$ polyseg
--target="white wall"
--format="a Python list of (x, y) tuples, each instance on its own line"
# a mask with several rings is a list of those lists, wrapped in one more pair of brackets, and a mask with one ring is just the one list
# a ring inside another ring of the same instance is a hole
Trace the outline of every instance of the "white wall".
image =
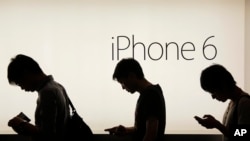
[[(212, 63), (219, 63), (225, 65), (232, 73), (240, 86), (244, 88), (245, 56), (245, 0), (239, 0), (180, 0), (138, 1), (128, 1), (118, 2), (114, 0), (98, 1), (82, 1), (74, 0), (61, 2), (49, 1), (28, 1), (24, 2), (2, 0), (0, 4), (0, 74), (1, 78), (0, 83), (0, 111), (4, 111), (0, 118), (0, 133), (13, 133), (11, 129), (6, 125), (9, 119), (22, 111), (34, 120), (33, 116), (35, 107), (36, 93), (26, 93), (15, 87), (9, 85), (6, 76), (6, 69), (11, 57), (19, 53), (27, 54), (37, 60), (46, 73), (52, 74), (56, 80), (64, 85), (79, 112), (89, 124), (95, 133), (104, 133), (103, 129), (109, 127), (120, 124), (131, 126), (133, 122), (134, 109), (138, 94), (131, 95), (121, 89), (120, 85), (112, 80), (113, 69), (118, 61), (111, 56), (116, 57), (117, 52), (112, 52), (112, 45), (117, 46), (116, 37), (122, 35), (128, 37), (132, 45), (132, 34), (136, 42), (144, 43), (150, 53), (146, 52), (147, 57), (145, 61), (141, 44), (136, 46), (135, 57), (142, 65), (146, 76), (151, 82), (160, 84), (163, 88), (167, 109), (167, 133), (218, 133), (217, 131), (204, 129), (192, 117), (196, 115), (213, 114), (216, 118), (221, 119), (227, 103), (221, 103), (214, 100), (200, 88), (199, 79), (200, 71)], [(166, 54), (165, 44), (172, 42), (177, 43), (179, 48), (186, 43), (185, 49), (196, 49), (182, 54), (172, 46)], [(132, 57), (132, 47), (119, 53), (120, 57)], [(202, 53), (204, 44), (210, 46), (204, 50), (207, 57), (214, 57), (216, 47), (217, 53), (214, 59), (208, 61)], [(127, 46), (129, 41), (122, 37), (120, 44), (123, 48)], [(149, 45), (154, 42), (158, 42), (149, 49)], [(159, 60), (151, 60), (148, 55), (154, 58), (159, 58)], [(159, 57), (162, 52), (163, 56)]]
[(250, 2), (249, 0), (245, 0), (245, 9), (246, 7), (245, 11), (246, 15), (245, 22), (245, 86), (246, 92), (247, 90), (250, 94)]

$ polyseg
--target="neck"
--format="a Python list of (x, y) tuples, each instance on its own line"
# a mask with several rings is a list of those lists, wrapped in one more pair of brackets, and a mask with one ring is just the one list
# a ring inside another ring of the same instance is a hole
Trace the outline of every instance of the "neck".
[(140, 82), (138, 84), (138, 91), (140, 92), (147, 88), (148, 86), (152, 85), (152, 83), (145, 79), (139, 80)]
[(241, 98), (242, 94), (243, 96), (244, 94), (243, 90), (236, 86), (232, 92), (231, 95), (231, 100), (233, 101), (237, 101)]
[(36, 77), (36, 83), (37, 81), (36, 87), (36, 91), (38, 91), (42, 88), (40, 87), (43, 87), (44, 84), (48, 79), (47, 75), (43, 74), (39, 75)]

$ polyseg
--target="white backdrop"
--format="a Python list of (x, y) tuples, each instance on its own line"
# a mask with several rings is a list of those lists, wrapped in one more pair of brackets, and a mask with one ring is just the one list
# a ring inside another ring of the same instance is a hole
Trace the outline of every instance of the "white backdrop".
[(215, 130), (209, 130), (202, 128), (192, 117), (196, 115), (211, 114), (221, 120), (227, 103), (221, 103), (211, 99), (210, 95), (200, 89), (199, 78), (201, 70), (213, 63), (219, 63), (225, 66), (232, 73), (240, 87), (244, 88), (244, 0), (187, 0), (118, 1), (113, 0), (87, 1), (82, 0), (60, 1), (14, 1), (0, 0), (0, 101), (1, 105), (0, 128), (0, 134), (14, 133), (7, 125), (8, 120), (22, 111), (28, 115), (34, 123), (34, 112), (36, 104), (37, 93), (26, 93), (19, 88), (9, 85), (7, 79), (7, 66), (11, 58), (20, 53), (26, 54), (37, 60), (45, 72), (54, 76), (55, 80), (64, 85), (79, 113), (90, 126), (94, 133), (104, 133), (105, 128), (121, 124), (128, 126), (133, 126), (134, 111), (138, 93), (132, 95), (123, 90), (119, 84), (111, 79), (116, 63), (123, 57), (135, 57), (142, 65), (146, 78), (153, 83), (158, 83), (162, 86), (166, 102), (167, 123), (166, 128), (166, 133), (202, 133), (206, 134), (219, 133)]

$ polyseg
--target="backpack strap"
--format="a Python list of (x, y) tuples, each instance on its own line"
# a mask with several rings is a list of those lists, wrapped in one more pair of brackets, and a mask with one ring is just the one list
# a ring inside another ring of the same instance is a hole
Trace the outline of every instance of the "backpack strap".
[(72, 113), (75, 113), (76, 111), (76, 110), (68, 95), (65, 89), (63, 88), (64, 95), (66, 99), (69, 103), (70, 106), (72, 110)]
[(66, 95), (66, 96), (69, 102), (70, 107), (71, 105), (72, 112), (76, 112), (76, 110), (73, 104), (67, 94)]

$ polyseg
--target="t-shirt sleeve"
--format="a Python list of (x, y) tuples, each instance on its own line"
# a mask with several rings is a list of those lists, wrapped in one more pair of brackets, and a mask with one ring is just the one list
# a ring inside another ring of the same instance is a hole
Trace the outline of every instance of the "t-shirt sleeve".
[(55, 125), (56, 121), (57, 110), (55, 96), (55, 91), (51, 90), (46, 90), (45, 92), (44, 90), (41, 96), (41, 103), (40, 107), (41, 111), (41, 128), (43, 133), (48, 134), (53, 134), (55, 132), (56, 124)]

